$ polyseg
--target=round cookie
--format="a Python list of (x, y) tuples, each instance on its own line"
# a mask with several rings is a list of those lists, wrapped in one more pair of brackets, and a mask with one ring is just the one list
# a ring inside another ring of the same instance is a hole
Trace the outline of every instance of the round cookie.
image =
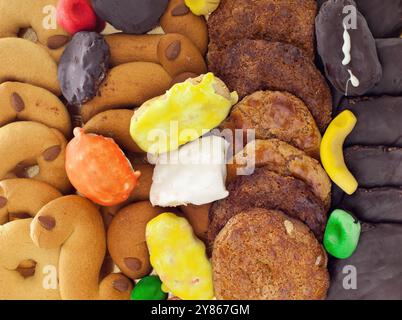
[(299, 221), (291, 218), (279, 211), (260, 209), (254, 209), (241, 213), (232, 218), (216, 238), (213, 249), (212, 258), (215, 295), (218, 300), (314, 300), (325, 299), (327, 290), (329, 286), (329, 277), (327, 269), (327, 257), (325, 251), (305, 225)]
[(85, 124), (84, 129), (86, 133), (92, 133), (100, 135), (107, 137), (113, 138), (118, 145), (123, 149), (129, 152), (137, 153), (141, 153), (143, 152), (136, 144), (131, 137), (129, 132), (131, 120), (134, 114), (134, 111), (126, 109), (115, 109), (105, 111), (96, 115), (92, 118)]
[(0, 83), (8, 81), (16, 81), (29, 83), (48, 90), (56, 95), (60, 95), (60, 88), (57, 77), (57, 65), (46, 50), (28, 40), (17, 38), (4, 38), (0, 40), (0, 61), (2, 61), (2, 67), (0, 70)]
[(154, 97), (162, 95), (165, 91), (169, 89), (172, 78), (159, 64), (147, 62), (134, 62), (123, 64), (115, 67), (110, 70), (106, 78), (101, 85), (95, 98), (88, 102), (82, 105), (81, 112), (83, 122), (85, 123), (98, 113), (112, 109), (118, 109), (124, 106), (140, 106), (146, 101)]
[(80, 32), (75, 34), (72, 40), (67, 46), (60, 60), (58, 68), (58, 77), (63, 95), (70, 104), (76, 105), (80, 105), (90, 100), (96, 95), (101, 82), (105, 79), (109, 66), (110, 53), (109, 46), (101, 35), (96, 32)]
[(57, 96), (45, 89), (25, 83), (17, 82), (5, 82), (0, 85), (0, 104), (2, 107), (0, 111), (0, 127), (9, 123), (17, 121), (33, 121), (41, 123), (47, 126), (58, 130), (63, 133), (66, 138), (70, 137), (72, 133), (70, 116), (67, 109)]
[(299, 219), (309, 227), (317, 238), (321, 240), (324, 232), (327, 218), (324, 206), (320, 199), (316, 197), (307, 184), (300, 180), (289, 176), (282, 176), (269, 170), (266, 166), (255, 170), (254, 174), (247, 176), (240, 176), (227, 186), (229, 193), (228, 197), (213, 204), (209, 214), (208, 242), (212, 245), (217, 235), (220, 231), (231, 218), (243, 211), (257, 207), (268, 209), (280, 210), (291, 217)]
[(65, 156), (66, 140), (62, 134), (58, 131), (36, 122), (23, 121), (8, 124), (0, 129), (0, 154), (4, 155), (0, 165), (0, 180), (8, 178), (31, 178), (46, 182), (59, 190), (63, 193), (66, 193), (72, 189), (65, 170)]
[(93, 0), (92, 3), (95, 11), (99, 17), (113, 25), (113, 27), (126, 33), (137, 34), (143, 34), (153, 29), (157, 25), (160, 18), (164, 12), (168, 4), (168, 0), (121, 0), (117, 1), (113, 0)]
[(314, 118), (320, 131), (323, 132), (331, 120), (332, 102), (330, 90), (324, 78), (314, 64), (303, 51), (289, 44), (262, 40), (251, 40), (245, 39), (237, 42), (223, 50), (209, 52), (208, 57), (209, 69), (225, 82), (230, 89), (238, 92), (240, 99), (258, 90), (269, 90), (286, 91), (300, 98), (307, 106)]
[(191, 225), (196, 236), (202, 241), (207, 242), (207, 237), (209, 217), (209, 211), (212, 205), (213, 204), (207, 204), (198, 206), (189, 204), (191, 205), (181, 206), (180, 209), (182, 212), (184, 217), (188, 220)]
[(60, 249), (60, 254), (58, 265), (58, 273), (60, 293), (63, 300), (128, 300), (132, 289), (132, 284), (127, 278), (120, 274), (110, 274), (99, 283), (99, 275), (106, 251), (106, 236), (101, 216), (95, 206), (88, 200), (79, 196), (72, 195), (56, 199), (43, 207), (33, 220), (31, 224), (31, 238), (38, 247), (44, 249)]
[(310, 187), (313, 192), (323, 203), (326, 209), (329, 209), (331, 200), (331, 181), (323, 168), (318, 161), (308, 156), (303, 152), (282, 141), (276, 139), (256, 140), (247, 144), (243, 151), (235, 155), (232, 163), (227, 165), (227, 184), (235, 179), (238, 173), (238, 169), (243, 168), (247, 168), (247, 160), (252, 161), (254, 156), (255, 167), (266, 167), (270, 170), (284, 176), (292, 176), (303, 181)]
[(58, 190), (43, 182), (30, 179), (10, 179), (8, 180), (4, 180), (0, 182), (0, 225), (10, 221), (32, 217), (34, 217), (39, 210), (46, 204), (55, 199), (63, 195)]
[(233, 107), (230, 115), (220, 126), (221, 129), (230, 129), (233, 131), (236, 129), (243, 129), (245, 137), (248, 129), (254, 129), (256, 139), (267, 139), (276, 138), (292, 145), (302, 150), (314, 158), (319, 158), (319, 154), (321, 139), (321, 135), (313, 118), (307, 107), (301, 100), (289, 93), (276, 91), (258, 91), (247, 96), (241, 101)]
[(145, 234), (145, 229), (148, 222), (161, 213), (166, 211), (162, 208), (153, 207), (149, 201), (142, 201), (130, 205), (120, 210), (113, 219), (108, 229), (107, 236), (107, 241), (108, 249), (113, 260), (124, 274), (133, 279), (139, 279), (149, 274), (152, 270), (149, 259), (149, 255), (146, 243)]

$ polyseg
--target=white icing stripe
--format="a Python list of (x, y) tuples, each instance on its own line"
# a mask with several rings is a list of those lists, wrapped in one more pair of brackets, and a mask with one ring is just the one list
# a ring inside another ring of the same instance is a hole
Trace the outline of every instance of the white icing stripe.
[(359, 79), (354, 75), (350, 69), (348, 69), (348, 71), (350, 75), (350, 79), (349, 79), (351, 83), (354, 87), (358, 87), (360, 84)]
[(351, 47), (351, 39), (349, 33), (348, 33), (346, 25), (344, 23), (344, 28), (343, 39), (344, 41), (342, 49), (344, 56), (344, 58), (342, 62), (342, 65), (348, 65), (351, 61), (351, 53), (350, 55)]

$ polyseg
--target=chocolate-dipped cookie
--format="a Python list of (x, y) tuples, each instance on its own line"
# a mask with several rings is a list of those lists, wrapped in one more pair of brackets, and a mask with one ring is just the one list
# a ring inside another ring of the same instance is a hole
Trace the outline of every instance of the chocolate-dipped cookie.
[(153, 29), (158, 23), (160, 18), (167, 8), (168, 0), (118, 0), (120, 1), (112, 0), (93, 0), (92, 2), (95, 12), (104, 20), (110, 23), (113, 27), (126, 33), (135, 34), (143, 34)]
[(75, 34), (72, 40), (68, 45), (61, 58), (58, 69), (58, 76), (64, 96), (70, 104), (79, 105), (92, 99), (97, 93), (99, 86), (106, 76), (109, 67), (110, 51), (108, 45), (102, 36), (95, 32), (80, 32)]
[(381, 97), (344, 98), (339, 105), (337, 112), (339, 113), (347, 109), (353, 112), (357, 119), (357, 124), (345, 141), (345, 146), (358, 145), (385, 145), (389, 146), (402, 147), (402, 97), (397, 97), (383, 96)]
[(395, 186), (397, 187), (402, 185), (402, 148), (389, 148), (381, 146), (375, 147), (352, 146), (354, 147), (349, 147), (344, 150), (344, 156), (346, 164), (358, 182), (360, 187), (371, 188), (385, 186)]
[(368, 91), (368, 94), (375, 95), (387, 94), (390, 95), (398, 96), (402, 95), (402, 59), (401, 61), (402, 53), (402, 38), (392, 38), (388, 39), (377, 39), (376, 42), (377, 50), (382, 67), (383, 71), (382, 76), (380, 80), (373, 88)]
[(401, 275), (402, 265), (402, 253), (398, 244), (402, 243), (402, 225), (398, 224), (379, 224), (367, 225), (363, 224), (362, 231), (357, 249), (350, 258), (343, 260), (335, 259), (329, 262), (329, 267), (331, 278), (331, 285), (328, 294), (328, 299), (333, 300), (351, 300), (402, 299), (402, 279)]
[[(363, 15), (356, 8), (356, 3), (352, 0), (331, 0), (323, 4), (316, 19), (317, 50), (323, 62), (326, 74), (328, 79), (337, 90), (348, 96), (362, 95), (372, 88), (381, 79), (382, 73), (381, 65), (378, 57), (374, 38)], [(356, 20), (348, 7), (356, 11)]]

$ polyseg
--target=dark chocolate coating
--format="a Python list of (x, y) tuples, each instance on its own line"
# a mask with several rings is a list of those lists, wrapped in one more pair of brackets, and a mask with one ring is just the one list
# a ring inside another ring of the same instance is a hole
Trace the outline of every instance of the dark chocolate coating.
[[(328, 300), (342, 300), (397, 299), (402, 299), (402, 250), (399, 249), (402, 242), (402, 225), (398, 224), (375, 224), (373, 225), (363, 225), (360, 240), (356, 251), (350, 258), (343, 260), (331, 259), (329, 265), (329, 269), (331, 277), (331, 285), (328, 294)], [(347, 270), (343, 273), (345, 266), (354, 266), (356, 271), (357, 288), (348, 290), (344, 289), (344, 279), (350, 274)]]
[[(343, 65), (344, 54), (342, 50), (344, 42), (343, 33), (344, 35), (344, 20), (348, 15), (343, 13), (344, 7), (349, 5), (356, 6), (354, 0), (330, 0), (323, 4), (316, 19), (317, 50), (322, 60), (327, 78), (338, 91), (349, 96), (356, 96), (365, 94), (371, 88), (381, 79), (382, 73), (382, 68), (377, 53), (375, 41), (365, 19), (361, 13), (357, 10), (357, 29), (347, 29), (351, 39), (351, 51), (350, 49), (351, 60), (347, 65)], [(350, 78), (349, 69), (357, 77), (360, 83), (357, 87), (353, 86)]]
[(393, 38), (391, 39), (380, 39), (376, 40), (377, 49), (381, 64), (382, 64), (383, 74), (381, 79), (373, 88), (368, 91), (368, 94), (375, 95), (379, 95), (386, 94), (391, 95), (398, 96), (402, 95), (402, 38)]
[(333, 205), (337, 208), (343, 209), (351, 213), (360, 220), (372, 223), (383, 223), (387, 222), (392, 223), (402, 223), (402, 188), (395, 188), (385, 187), (383, 188), (376, 188), (370, 189), (358, 188), (356, 192), (350, 196), (340, 190), (334, 196), (334, 201)]
[(158, 25), (160, 18), (167, 8), (168, 0), (93, 0), (92, 2), (95, 12), (104, 20), (110, 23), (113, 27), (126, 33), (135, 34), (144, 34), (151, 30)]
[[(377, 38), (398, 37), (402, 28), (402, 0), (355, 0), (356, 3), (359, 10), (366, 19), (369, 26), (374, 37)], [(320, 7), (321, 5), (328, 0), (317, 0)]]
[(351, 134), (347, 137), (344, 146), (358, 145), (381, 145), (398, 147), (402, 147), (402, 97), (381, 96), (382, 97), (346, 98), (342, 100), (338, 108), (338, 114), (346, 109), (350, 110), (357, 118), (357, 123)]
[(344, 157), (347, 166), (358, 182), (360, 187), (369, 188), (389, 186), (397, 187), (402, 186), (402, 148), (389, 148), (380, 146), (376, 147), (372, 147), (352, 146), (354, 147), (349, 147), (344, 150)]
[(60, 60), (58, 68), (58, 76), (60, 83), (62, 92), (67, 101), (71, 104), (76, 105), (80, 105), (92, 99), (97, 93), (99, 86), (106, 76), (109, 68), (110, 51), (108, 45), (102, 36), (95, 32), (80, 32), (75, 34), (72, 40), (68, 45), (63, 54)]

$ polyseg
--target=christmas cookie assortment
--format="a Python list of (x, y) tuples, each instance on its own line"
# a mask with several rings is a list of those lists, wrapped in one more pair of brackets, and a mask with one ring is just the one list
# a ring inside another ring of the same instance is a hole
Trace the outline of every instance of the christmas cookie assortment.
[(402, 240), (402, 182), (401, 101), (402, 1), (352, 0), (120, 0), (34, 0), (0, 1), (0, 269), (0, 299), (101, 300), (249, 300), (400, 299), (402, 256), (395, 251), (395, 245)]

